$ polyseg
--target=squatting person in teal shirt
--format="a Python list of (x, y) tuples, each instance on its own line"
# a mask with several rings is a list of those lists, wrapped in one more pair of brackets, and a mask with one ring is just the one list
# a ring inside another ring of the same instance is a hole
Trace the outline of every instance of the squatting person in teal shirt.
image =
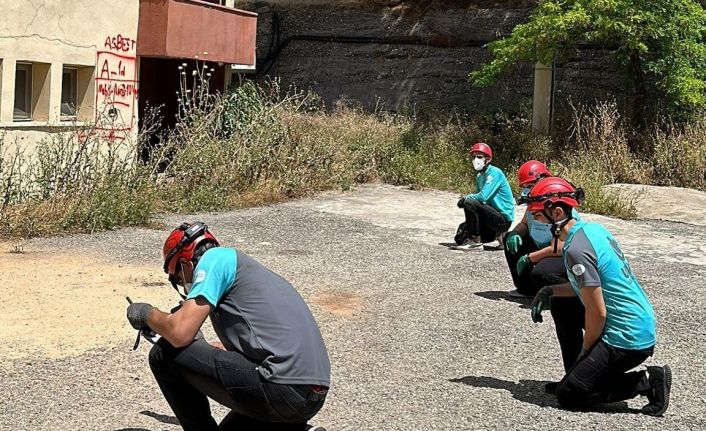
[[(238, 249), (222, 247), (202, 222), (192, 224), (184, 223), (170, 234), (163, 247), (164, 268), (173, 287), (182, 286), (186, 292), (183, 304), (171, 313), (165, 313), (146, 303), (135, 303), (128, 306), (127, 317), (134, 329), (150, 329), (162, 336), (149, 353), (149, 364), (162, 392), (185, 431), (215, 431), (227, 429), (262, 430), (311, 430), (307, 423), (323, 406), (330, 383), (330, 363), (322, 336), (311, 312), (299, 294), (290, 283)], [(231, 409), (219, 426), (211, 415), (208, 397)], [(198, 331), (208, 316), (219, 340), (211, 344), (205, 341)]]
[[(653, 309), (613, 235), (600, 224), (572, 218), (572, 210), (579, 205), (583, 192), (562, 178), (551, 177), (540, 180), (530, 191), (528, 209), (536, 219), (552, 224), (552, 234), (564, 242), (562, 255), (570, 283), (543, 287), (532, 302), (532, 320), (542, 322), (541, 312), (548, 307), (552, 297), (578, 296), (585, 306), (585, 333), (583, 337), (583, 347), (573, 366), (558, 384), (556, 395), (561, 406), (572, 409), (588, 409), (597, 404), (631, 399), (639, 395), (646, 396), (649, 402), (640, 410), (646, 415), (661, 416), (667, 410), (672, 377), (669, 366), (660, 367), (652, 366), (640, 371), (630, 371), (653, 355), (656, 341), (655, 318)], [(563, 323), (556, 321), (557, 327)]]
[(475, 143), (471, 149), (473, 167), (477, 171), (476, 182), (477, 191), (461, 198), (456, 205), (464, 210), (465, 222), (460, 226), (455, 239), (457, 246), (454, 248), (461, 250), (482, 250), (484, 242), (497, 244), (492, 248), (501, 247), (501, 237), (509, 228), (514, 218), (514, 199), (510, 186), (504, 173), (498, 168), (491, 164), (493, 154), (491, 148), (484, 143)]
[[(536, 220), (527, 208), (520, 222), (505, 236), (505, 255), (516, 290), (509, 292), (508, 296), (512, 298), (533, 297), (543, 286), (568, 283), (568, 276), (562, 257), (563, 241), (552, 236), (550, 224)], [(560, 348), (565, 371), (569, 372), (582, 348), (585, 310), (580, 300), (577, 296), (562, 298), (552, 298), (550, 310), (555, 322), (562, 322), (555, 329)], [(532, 187), (543, 178), (553, 176), (544, 163), (536, 160), (530, 160), (521, 165), (518, 171), (518, 184), (523, 189), (517, 203), (525, 203)], [(557, 384), (553, 382), (547, 385), (548, 392), (555, 392)], [(574, 208), (571, 216), (578, 221), (580, 216)]]

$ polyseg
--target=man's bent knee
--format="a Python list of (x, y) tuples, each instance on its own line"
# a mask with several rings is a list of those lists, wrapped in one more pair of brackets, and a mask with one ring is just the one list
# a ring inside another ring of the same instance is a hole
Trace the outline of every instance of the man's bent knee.
[(475, 211), (483, 205), (484, 204), (476, 199), (471, 198), (467, 198), (464, 204), (464, 208), (470, 211)]
[(174, 355), (172, 353), (173, 347), (163, 338), (153, 345), (149, 353), (148, 358), (149, 365), (152, 370), (155, 371), (163, 369), (172, 364)]

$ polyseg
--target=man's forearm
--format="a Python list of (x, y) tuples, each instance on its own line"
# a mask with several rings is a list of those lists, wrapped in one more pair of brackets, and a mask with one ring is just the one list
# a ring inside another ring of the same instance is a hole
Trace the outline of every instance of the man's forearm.
[(604, 328), (606, 318), (599, 313), (591, 312), (587, 308), (585, 316), (585, 332), (584, 336), (583, 349), (588, 350), (594, 346), (594, 345), (600, 338)]
[(607, 316), (607, 312), (602, 294), (602, 290), (600, 286), (582, 286), (581, 293), (585, 309), (585, 333), (583, 346), (584, 350), (588, 350), (594, 346), (601, 336), (603, 332)]
[(155, 307), (148, 315), (148, 324), (152, 330), (169, 341), (174, 347), (181, 347), (193, 341), (193, 333), (190, 337), (182, 332), (185, 332), (179, 329), (183, 325), (179, 325), (176, 318), (176, 314), (171, 314), (163, 312)]

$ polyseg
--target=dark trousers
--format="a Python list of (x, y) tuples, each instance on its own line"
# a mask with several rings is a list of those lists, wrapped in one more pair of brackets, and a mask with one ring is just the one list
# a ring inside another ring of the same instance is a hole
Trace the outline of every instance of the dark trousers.
[(581, 301), (577, 295), (570, 297), (552, 297), (550, 304), (550, 309), (555, 325), (555, 330), (561, 351), (564, 368), (567, 373), (574, 365), (576, 360), (581, 352), (583, 344), (583, 331), (585, 327), (585, 309)]
[[(324, 405), (325, 393), (316, 393), (308, 385), (282, 385), (264, 381), (257, 369), (257, 365), (238, 352), (224, 351), (212, 346), (203, 340), (198, 340), (183, 348), (175, 348), (162, 337), (149, 353), (149, 364), (162, 392), (185, 431), (210, 431), (231, 429), (246, 430), (304, 430), (307, 423)], [(233, 410), (224, 420), (219, 427), (211, 414), (208, 397)]]
[(510, 226), (510, 222), (498, 211), (494, 208), (488, 205), (474, 199), (466, 199), (463, 207), (466, 221), (466, 231), (468, 237), (475, 236), (479, 236), (482, 242), (490, 242), (496, 239), (498, 235), (507, 231)]
[(631, 399), (638, 395), (645, 395), (650, 387), (645, 371), (629, 371), (642, 363), (653, 354), (653, 347), (642, 350), (628, 350), (611, 347), (600, 339), (586, 357), (573, 366), (559, 384), (557, 390), (557, 398), (560, 405), (565, 408), (571, 409), (584, 410), (601, 403), (608, 403)]
[(517, 254), (513, 255), (505, 247), (505, 257), (513, 280), (513, 284), (519, 292), (529, 295), (535, 295), (543, 286), (567, 283), (568, 279), (562, 257), (549, 257), (542, 260), (535, 265), (531, 270), (527, 270), (521, 274), (517, 274), (517, 260), (522, 256), (539, 249), (529, 235), (522, 235), (523, 242)]

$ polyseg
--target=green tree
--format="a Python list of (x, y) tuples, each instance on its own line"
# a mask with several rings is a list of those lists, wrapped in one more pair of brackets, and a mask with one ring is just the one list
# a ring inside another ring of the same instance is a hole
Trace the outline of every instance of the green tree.
[(639, 119), (644, 117), (647, 92), (646, 79), (653, 79), (657, 88), (663, 92), (668, 113), (676, 118), (684, 118), (706, 107), (706, 12), (698, 0), (540, 0), (529, 21), (514, 28), (510, 36), (489, 44), (493, 59), (481, 68), (469, 74), (470, 81), (477, 86), (488, 86), (519, 61), (538, 61), (548, 65), (575, 55), (579, 47), (586, 44), (608, 48), (629, 75), (633, 91), (633, 117)]

